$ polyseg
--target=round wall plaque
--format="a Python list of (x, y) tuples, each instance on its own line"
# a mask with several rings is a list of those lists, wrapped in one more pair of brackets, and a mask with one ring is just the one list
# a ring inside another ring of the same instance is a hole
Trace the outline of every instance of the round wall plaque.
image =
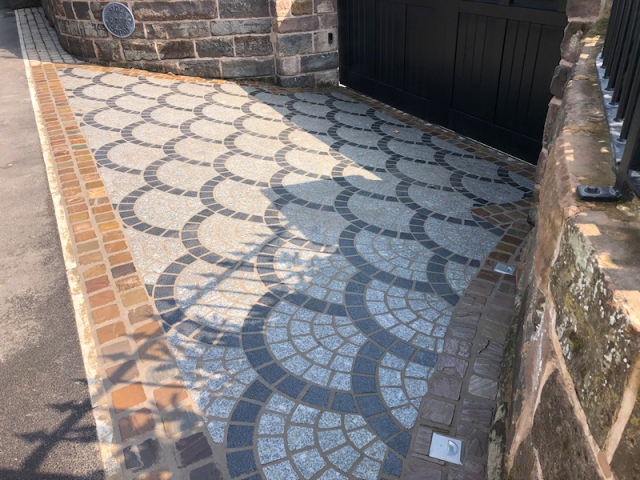
[(117, 37), (124, 38), (129, 36), (134, 32), (135, 24), (134, 16), (129, 8), (125, 5), (119, 2), (109, 2), (104, 8), (102, 16), (105, 27), (111, 34)]

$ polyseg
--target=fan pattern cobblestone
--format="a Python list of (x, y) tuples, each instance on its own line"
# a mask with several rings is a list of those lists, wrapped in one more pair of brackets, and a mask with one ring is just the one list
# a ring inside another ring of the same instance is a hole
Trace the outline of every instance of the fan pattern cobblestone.
[(488, 218), (506, 205), (528, 197), (534, 184), (500, 161), (488, 162), (451, 143), (411, 127), (338, 91), (276, 94), (264, 88), (225, 83), (203, 84), (67, 66), (57, 72), (99, 167), (101, 177), (124, 225), (148, 293), (162, 318), (180, 370), (195, 405), (202, 411), (212, 440), (226, 449), (226, 467), (231, 478), (324, 479), (399, 477), (407, 457), (422, 398), (442, 354), (454, 310), (486, 258), (504, 236), (509, 223)]

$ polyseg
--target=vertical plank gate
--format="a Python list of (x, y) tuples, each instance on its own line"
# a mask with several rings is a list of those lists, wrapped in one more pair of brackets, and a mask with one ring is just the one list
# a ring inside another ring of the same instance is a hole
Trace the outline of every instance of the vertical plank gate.
[(548, 103), (552, 97), (549, 87), (553, 72), (560, 59), (560, 46), (567, 21), (564, 0), (344, 0), (339, 3), (340, 27), (340, 75), (342, 83), (431, 122), (439, 124), (534, 163), (539, 153)]

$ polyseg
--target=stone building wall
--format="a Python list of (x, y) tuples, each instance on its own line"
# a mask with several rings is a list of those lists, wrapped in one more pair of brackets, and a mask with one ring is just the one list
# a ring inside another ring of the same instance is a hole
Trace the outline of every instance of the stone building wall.
[(273, 0), (275, 15), (274, 26), (276, 49), (276, 70), (280, 84), (286, 87), (312, 87), (316, 85), (338, 85), (338, 59), (337, 0)]
[(112, 36), (102, 24), (102, 10), (108, 2), (55, 0), (42, 0), (48, 17), (55, 27), (63, 47), (72, 54), (87, 61), (106, 65), (131, 67), (160, 72), (211, 78), (258, 78), (288, 86), (336, 85), (338, 81), (337, 34), (337, 17), (335, 0), (195, 0), (151, 1), (139, 0), (123, 1), (133, 12), (136, 23), (135, 31), (130, 37), (122, 39)]
[[(563, 48), (563, 60), (552, 85), (555, 97), (550, 106), (541, 161), (538, 166), (536, 197), (537, 207), (536, 225), (524, 254), (525, 262), (518, 272), (518, 288), (515, 317), (508, 339), (500, 388), (501, 407), (492, 429), (494, 461), (489, 477), (512, 480), (607, 479), (630, 480), (640, 478), (640, 404), (638, 394), (640, 379), (640, 202), (634, 198), (626, 202), (611, 204), (581, 202), (576, 195), (577, 185), (611, 186), (615, 179), (611, 169), (612, 151), (594, 61), (602, 46), (602, 24), (588, 32), (594, 18), (569, 25)], [(593, 13), (602, 6), (593, 4)]]

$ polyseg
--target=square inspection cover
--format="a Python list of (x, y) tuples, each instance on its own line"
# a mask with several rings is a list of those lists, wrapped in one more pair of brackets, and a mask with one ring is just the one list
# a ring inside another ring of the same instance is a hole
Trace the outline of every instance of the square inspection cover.
[(431, 442), (429, 456), (435, 458), (448, 462), (462, 465), (463, 455), (463, 441), (442, 435), (438, 433), (434, 433)]

